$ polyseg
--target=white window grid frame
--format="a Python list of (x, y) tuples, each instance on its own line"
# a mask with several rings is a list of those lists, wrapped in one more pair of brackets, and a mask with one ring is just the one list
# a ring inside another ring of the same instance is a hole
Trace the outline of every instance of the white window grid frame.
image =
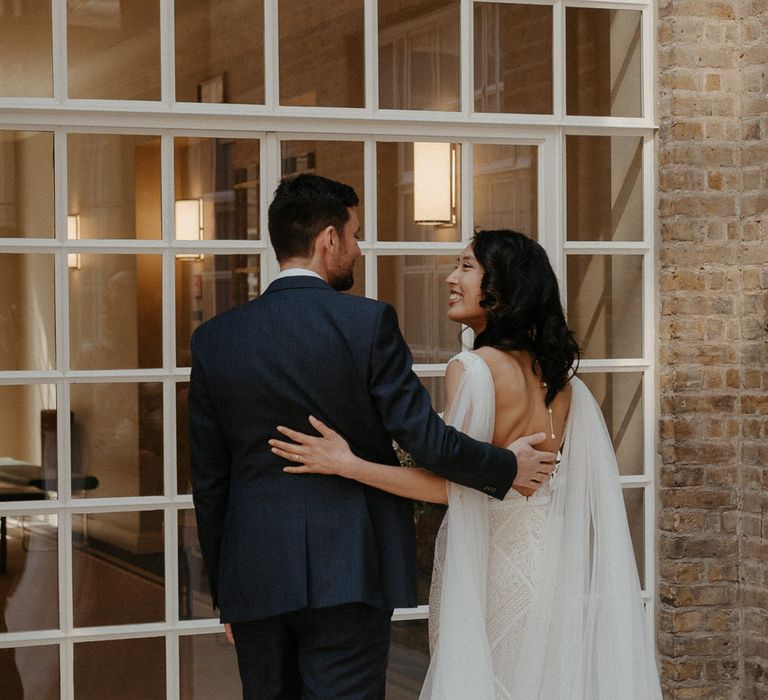
[[(222, 631), (217, 619), (178, 620), (178, 512), (192, 508), (191, 495), (177, 494), (175, 385), (188, 380), (188, 368), (176, 368), (175, 327), (175, 256), (189, 248), (212, 254), (262, 254), (262, 286), (266, 286), (279, 269), (266, 240), (266, 206), (280, 175), (280, 141), (293, 139), (359, 141), (364, 142), (365, 239), (362, 243), (367, 295), (375, 294), (377, 285), (376, 259), (382, 255), (457, 254), (472, 235), (472, 145), (482, 143), (538, 146), (539, 240), (547, 250), (564, 291), (567, 255), (578, 254), (641, 256), (643, 265), (642, 352), (641, 358), (582, 360), (579, 372), (640, 372), (643, 377), (644, 473), (621, 477), (622, 487), (644, 489), (645, 587), (641, 594), (649, 610), (648, 623), (653, 632), (655, 613), (655, 478), (657, 463), (657, 375), (655, 366), (657, 326), (655, 216), (655, 6), (648, 0), (495, 0), (503, 4), (542, 5), (553, 7), (553, 113), (549, 115), (473, 113), (473, 0), (460, 0), (460, 110), (455, 112), (378, 109), (377, 1), (365, 0), (365, 108), (288, 107), (279, 105), (278, 38), (278, 0), (265, 0), (265, 104), (259, 105), (175, 103), (174, 9), (172, 0), (160, 0), (161, 101), (70, 100), (67, 96), (66, 0), (52, 0), (53, 98), (0, 98), (0, 129), (10, 131), (46, 131), (54, 134), (55, 237), (46, 239), (1, 239), (0, 253), (46, 253), (55, 255), (56, 370), (0, 371), (0, 385), (50, 384), (56, 388), (60, 492), (57, 500), (3, 504), (4, 515), (55, 515), (58, 535), (59, 629), (0, 634), (0, 648), (59, 645), (61, 697), (74, 698), (74, 643), (153, 637), (165, 637), (167, 697), (179, 698), (179, 637)], [(69, 370), (68, 252), (91, 253), (158, 254), (162, 256), (163, 336), (163, 368), (153, 369), (105, 370)], [(116, 383), (158, 382), (163, 384), (164, 496), (73, 499), (68, 478), (71, 473), (68, 413), (70, 385), (83, 382)], [(73, 622), (72, 559), (72, 518), (83, 515), (128, 511), (162, 511), (164, 515), (165, 566), (165, 622), (75, 628)], [(66, 140), (69, 133), (161, 136), (162, 238), (157, 240), (66, 240)], [(260, 239), (256, 241), (205, 241), (198, 244), (173, 240), (173, 138), (181, 136), (260, 139)], [(376, 142), (436, 140), (461, 144), (462, 217), (461, 242), (425, 243), (371, 240), (376, 226)], [(565, 10), (572, 7), (641, 12), (642, 117), (573, 116), (565, 114)], [(642, 138), (643, 236), (639, 242), (579, 242), (566, 240), (565, 140), (568, 135), (635, 136)], [(393, 621), (427, 618), (428, 606), (395, 611)], [(413, 367), (420, 377), (443, 377), (445, 364), (420, 364)]]

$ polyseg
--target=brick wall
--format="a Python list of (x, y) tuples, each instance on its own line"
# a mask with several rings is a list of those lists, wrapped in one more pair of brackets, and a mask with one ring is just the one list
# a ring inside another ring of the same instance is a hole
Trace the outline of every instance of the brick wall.
[(768, 0), (659, 0), (658, 5), (659, 218), (661, 323), (660, 331), (661, 459), (659, 519), (660, 592), (659, 645), (665, 697), (675, 699), (768, 698), (768, 401), (768, 63)]

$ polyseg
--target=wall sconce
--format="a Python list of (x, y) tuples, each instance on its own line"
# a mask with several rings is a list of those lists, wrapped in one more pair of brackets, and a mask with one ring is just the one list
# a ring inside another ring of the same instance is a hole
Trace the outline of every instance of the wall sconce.
[[(203, 201), (201, 197), (196, 199), (175, 200), (175, 239), (183, 241), (201, 241), (203, 238)], [(200, 254), (188, 254), (182, 253), (177, 255), (177, 258), (183, 260), (201, 260), (203, 256)]]
[(452, 143), (414, 142), (414, 222), (423, 225), (450, 225), (455, 224), (456, 163), (455, 150)]
[[(80, 215), (67, 215), (67, 240), (79, 240), (80, 236)], [(67, 263), (69, 269), (80, 269), (81, 265), (81, 255), (78, 253), (67, 253)]]

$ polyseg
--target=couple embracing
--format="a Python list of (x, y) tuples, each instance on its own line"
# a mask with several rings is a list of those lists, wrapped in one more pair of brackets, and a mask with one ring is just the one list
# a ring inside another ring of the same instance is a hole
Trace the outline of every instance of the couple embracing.
[[(202, 325), (193, 336), (190, 399), (190, 445), (198, 534), (215, 605), (234, 640), (245, 699), (384, 699), (391, 610), (415, 605), (416, 561), (412, 498), (450, 505), (438, 535), (430, 603), (431, 662), (422, 698), (468, 700), (655, 700), (660, 694), (611, 441), (596, 402), (572, 372), (579, 352), (563, 316), (556, 278), (540, 245), (512, 231), (479, 231), (448, 278), (449, 318), (475, 331), (474, 351), (460, 353), (448, 364), (446, 424), (431, 408), (430, 397), (411, 369), (412, 359), (390, 305), (337, 292), (351, 288), (359, 246), (358, 198), (351, 187), (312, 174), (281, 181), (269, 210), (269, 234), (282, 271), (259, 299), (227, 312)], [(419, 468), (400, 468), (392, 440), (412, 455)]]

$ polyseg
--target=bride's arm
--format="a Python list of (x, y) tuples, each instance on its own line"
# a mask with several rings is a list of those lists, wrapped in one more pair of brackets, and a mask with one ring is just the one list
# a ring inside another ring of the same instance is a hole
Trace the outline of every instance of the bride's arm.
[(276, 429), (294, 443), (274, 439), (269, 441), (273, 453), (284, 459), (301, 464), (301, 466), (285, 467), (283, 471), (299, 474), (331, 474), (351, 479), (396, 495), (416, 500), (447, 504), (446, 480), (428, 471), (418, 468), (403, 468), (366, 461), (352, 453), (346, 440), (315, 417), (310, 416), (309, 420), (313, 427), (320, 433), (321, 437), (310, 436), (281, 426)]

